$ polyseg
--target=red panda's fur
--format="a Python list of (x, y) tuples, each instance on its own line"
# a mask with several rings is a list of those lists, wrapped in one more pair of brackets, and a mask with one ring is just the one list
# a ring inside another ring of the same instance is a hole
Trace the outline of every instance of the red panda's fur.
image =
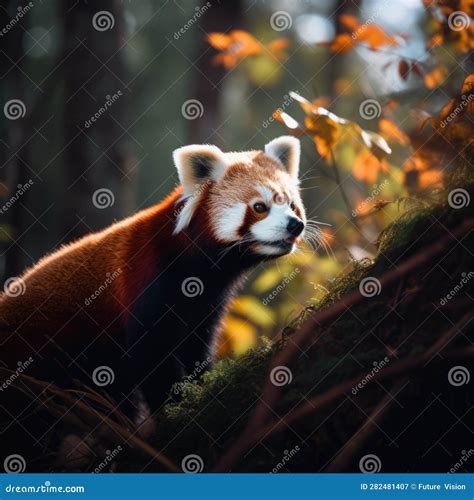
[[(234, 244), (244, 242), (251, 229), (264, 221), (266, 215), (253, 209), (253, 200), (275, 190), (280, 193), (278, 204), (292, 210), (290, 217), (304, 220), (304, 212), (295, 182), (299, 151), (290, 137), (272, 141), (270, 151), (277, 159), (259, 152), (240, 154), (229, 153), (226, 159), (229, 163), (218, 179), (212, 177), (212, 162), (224, 170), (223, 153), (215, 147), (181, 148), (182, 157), (174, 158), (188, 169), (184, 172), (178, 168), (184, 187), (178, 187), (158, 205), (144, 210), (99, 232), (88, 235), (43, 258), (17, 280), (21, 295), (6, 292), (0, 295), (0, 368), (15, 370), (19, 362), (33, 358), (26, 374), (68, 388), (94, 385), (93, 370), (104, 365), (115, 371), (115, 380), (108, 390), (115, 402), (128, 413), (133, 413), (133, 399), (142, 392), (151, 410), (156, 411), (165, 399), (170, 386), (199, 363), (208, 359), (227, 305), (236, 287), (247, 269), (261, 261), (278, 255), (253, 252)], [(222, 222), (221, 211), (235, 206), (239, 209), (238, 216), (230, 215), (237, 242), (227, 239), (228, 227), (224, 226), (222, 235), (216, 227)], [(189, 277), (202, 285), (197, 294), (190, 297), (182, 287)], [(275, 242), (291, 247), (296, 239), (284, 234)], [(289, 159), (294, 171), (291, 178), (276, 154), (282, 153), (283, 163)], [(200, 188), (191, 194), (186, 189), (193, 180), (193, 173)], [(0, 382), (0, 411), (5, 406)], [(194, 173), (193, 156), (200, 163)], [(184, 212), (187, 216), (186, 223), (179, 227)], [(20, 414), (28, 410), (28, 404), (17, 410)], [(250, 244), (268, 245), (267, 239)], [(293, 148), (289, 154), (286, 148), (288, 142)]]
[[(176, 202), (182, 194), (182, 188), (178, 187), (161, 203), (115, 224), (103, 231), (88, 235), (43, 258), (21, 277), (24, 293), (18, 297), (4, 292), (0, 297), (0, 331), (13, 332), (19, 330), (21, 334), (12, 333), (12, 339), (4, 333), (1, 338), (2, 359), (23, 359), (18, 354), (26, 355), (29, 345), (35, 349), (34, 355), (50, 349), (54, 343), (55, 332), (62, 337), (67, 337), (67, 344), (84, 343), (94, 341), (93, 336), (99, 328), (111, 328), (113, 332), (121, 329), (129, 314), (134, 300), (144, 288), (145, 284), (161, 265), (159, 256), (177, 252), (184, 237), (171, 238), (174, 226)], [(103, 285), (109, 274), (118, 274), (108, 286), (109, 290), (91, 301), (90, 310), (84, 301)], [(92, 317), (98, 322), (96, 329), (84, 328)], [(46, 332), (52, 337), (50, 342), (42, 335)]]

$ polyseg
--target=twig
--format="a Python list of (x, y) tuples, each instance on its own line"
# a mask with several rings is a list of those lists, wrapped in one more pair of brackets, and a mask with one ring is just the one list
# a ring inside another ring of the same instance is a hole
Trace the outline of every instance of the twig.
[[(29, 383), (40, 388), (44, 392), (48, 391), (72, 403), (82, 410), (84, 414), (102, 423), (105, 423), (123, 439), (131, 442), (169, 470), (173, 472), (180, 472), (180, 470), (171, 460), (141, 439), (136, 436), (129, 430), (92, 407), (86, 404), (79, 399), (74, 397), (75, 391), (67, 390), (63, 390), (56, 386), (47, 383), (21, 373), (20, 377), (25, 380), (25, 383)], [(5, 371), (13, 373), (11, 370), (3, 369)]]
[(362, 230), (357, 219), (358, 218), (353, 217), (352, 214), (353, 209), (346, 192), (343, 187), (341, 179), (334, 152), (332, 148), (330, 148), (330, 163), (333, 170), (334, 175), (334, 179), (338, 188), (347, 211), (348, 221), (351, 222), (354, 227), (359, 234), (365, 242), (373, 246), (374, 246), (374, 243), (367, 239)]
[[(353, 462), (353, 458), (377, 429), (379, 424), (387, 415), (392, 408), (395, 401), (395, 399), (389, 392), (370, 414), (362, 425), (345, 444), (340, 453), (334, 458), (324, 472), (341, 472), (345, 470), (347, 466)], [(405, 385), (407, 378), (402, 378), (392, 389), (397, 393)]]

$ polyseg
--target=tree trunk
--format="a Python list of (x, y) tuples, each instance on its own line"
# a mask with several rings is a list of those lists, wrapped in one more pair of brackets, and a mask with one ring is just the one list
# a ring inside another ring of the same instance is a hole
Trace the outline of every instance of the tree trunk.
[(103, 0), (98, 7), (95, 3), (82, 0), (72, 6), (64, 1), (64, 55), (68, 57), (65, 62), (64, 127), (64, 162), (65, 184), (62, 217), (62, 233), (70, 240), (106, 226), (115, 218), (122, 216), (126, 208), (123, 201), (128, 177), (128, 155), (125, 144), (127, 137), (125, 116), (126, 104), (129, 92), (127, 88), (125, 65), (123, 58), (124, 33), (123, 4), (116, 0)]
[(205, 39), (205, 34), (216, 31), (221, 32), (227, 32), (234, 29), (239, 29), (242, 21), (242, 4), (240, 0), (231, 0), (223, 2), (213, 2), (211, 10), (201, 17), (201, 42), (197, 53), (201, 55), (196, 65), (195, 76), (196, 83), (194, 96), (203, 106), (203, 116), (193, 121), (190, 130), (189, 137), (190, 143), (207, 143), (218, 144), (220, 140), (215, 128), (216, 124), (222, 123), (219, 117), (219, 100), (222, 93), (222, 81), (228, 71), (221, 66), (212, 64), (212, 58), (215, 54)]

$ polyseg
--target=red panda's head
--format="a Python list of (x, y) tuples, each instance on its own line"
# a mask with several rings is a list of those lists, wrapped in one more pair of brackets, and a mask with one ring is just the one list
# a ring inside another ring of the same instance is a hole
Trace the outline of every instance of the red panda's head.
[(298, 177), (300, 157), (300, 144), (298, 139), (290, 136), (282, 136), (265, 145), (264, 151), (254, 151), (235, 153), (225, 153), (215, 146), (209, 145), (191, 145), (177, 149), (173, 154), (174, 159), (184, 191), (185, 203), (177, 218), (175, 233), (180, 232), (193, 223), (193, 218), (203, 213), (207, 220), (205, 225), (210, 231), (213, 239), (221, 245), (248, 249), (252, 254), (263, 257), (274, 257), (290, 253), (294, 250), (304, 231), (306, 220), (305, 212), (298, 189)]

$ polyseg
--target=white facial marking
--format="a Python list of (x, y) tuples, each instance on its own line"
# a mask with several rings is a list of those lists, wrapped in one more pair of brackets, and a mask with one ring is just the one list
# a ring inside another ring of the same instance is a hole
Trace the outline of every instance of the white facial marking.
[(240, 202), (232, 206), (224, 208), (221, 213), (218, 220), (215, 225), (216, 236), (222, 241), (232, 242), (239, 239), (238, 229), (242, 226), (247, 208), (246, 204)]
[(293, 244), (290, 251), (286, 250), (284, 250), (275, 246), (263, 244), (259, 244), (255, 246), (254, 251), (262, 255), (272, 256), (288, 254), (293, 252), (296, 246), (297, 245)]
[(287, 229), (288, 222), (293, 213), (287, 204), (280, 204), (273, 203), (267, 216), (263, 219), (255, 223), (251, 227), (251, 234), (259, 241), (268, 242), (277, 241), (285, 238), (288, 236)]

